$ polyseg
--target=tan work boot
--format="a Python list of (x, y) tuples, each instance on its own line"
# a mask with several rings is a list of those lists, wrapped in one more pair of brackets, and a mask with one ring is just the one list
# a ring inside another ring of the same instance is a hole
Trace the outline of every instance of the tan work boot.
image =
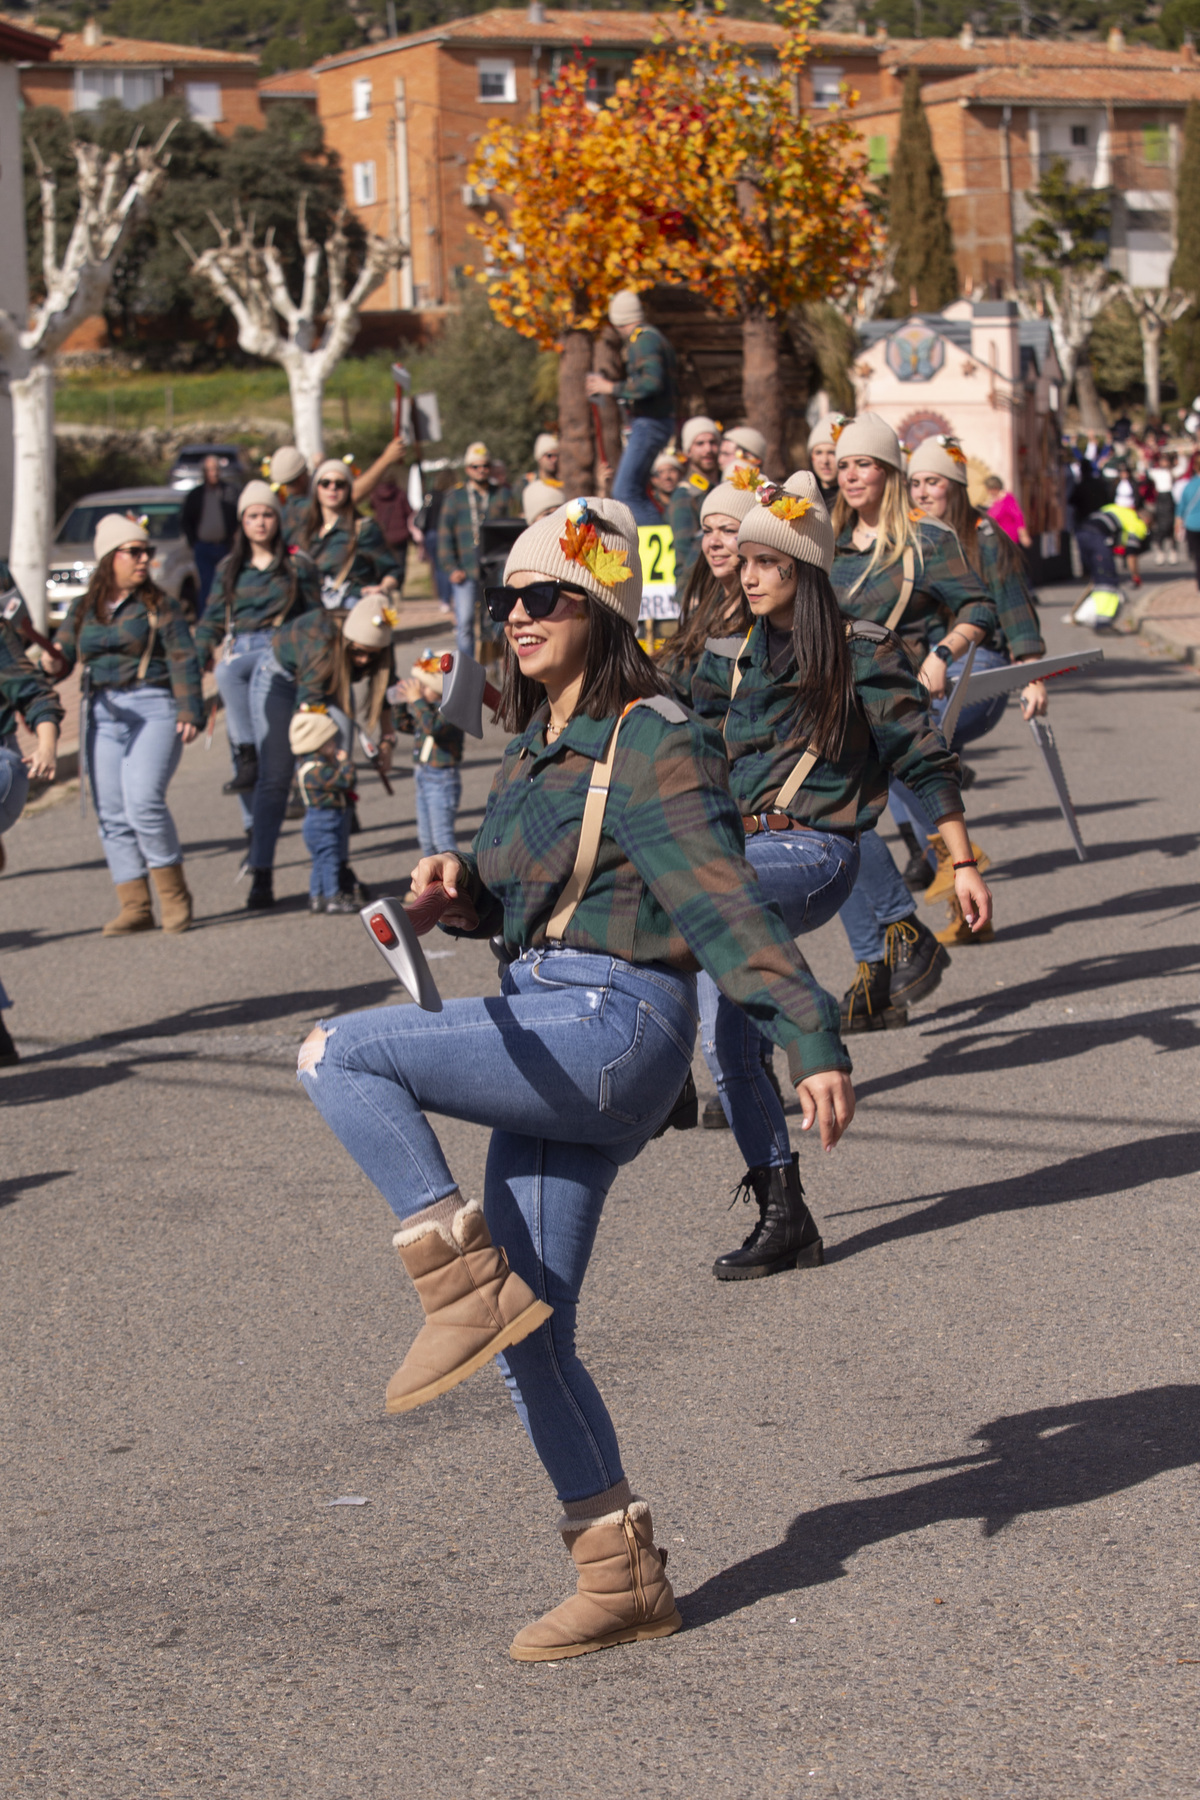
[(649, 1506), (636, 1498), (629, 1505), (593, 1521), (560, 1521), (560, 1527), (579, 1574), (575, 1595), (518, 1633), (509, 1648), (512, 1659), (531, 1662), (560, 1660), (619, 1644), (672, 1635), (683, 1624), (665, 1570), (666, 1553), (655, 1548)]
[(187, 930), (192, 920), (192, 897), (187, 886), (182, 861), (173, 865), (155, 868), (151, 872), (160, 903), (162, 930), (167, 933), (181, 933)]
[[(936, 853), (938, 866), (931, 883), (923, 892), (922, 898), (927, 902), (944, 899), (955, 893), (953, 859), (940, 834), (932, 834), (926, 840)], [(978, 870), (980, 874), (990, 866), (990, 856), (971, 839), (970, 848), (971, 854), (976, 860)]]
[(398, 1371), (387, 1386), (386, 1412), (405, 1412), (449, 1390), (507, 1347), (522, 1340), (551, 1316), (552, 1310), (509, 1268), (504, 1251), (492, 1244), (480, 1204), (456, 1192), (414, 1216), (393, 1239), (421, 1300), (427, 1319)]
[(951, 894), (948, 904), (948, 924), (943, 930), (935, 934), (938, 942), (945, 946), (968, 946), (990, 941), (994, 936), (994, 926), (990, 920), (977, 931), (973, 931), (967, 922), (961, 905), (956, 894)]
[(144, 875), (135, 880), (116, 884), (116, 892), (122, 908), (117, 916), (104, 924), (101, 935), (122, 935), (154, 929), (154, 923), (148, 879)]

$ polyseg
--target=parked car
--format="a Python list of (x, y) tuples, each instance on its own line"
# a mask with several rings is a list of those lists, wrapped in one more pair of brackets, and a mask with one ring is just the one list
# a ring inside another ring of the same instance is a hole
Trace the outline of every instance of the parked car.
[(241, 488), (248, 477), (241, 450), (237, 445), (213, 443), (198, 443), (181, 445), (168, 478), (171, 487), (184, 493), (203, 481), (203, 463), (208, 456), (215, 455), (220, 461), (223, 475)]
[(50, 552), (47, 586), (48, 617), (52, 626), (57, 627), (65, 618), (72, 604), (86, 589), (95, 566), (92, 547), (95, 530), (101, 518), (112, 512), (128, 513), (144, 521), (154, 552), (149, 572), (157, 585), (183, 602), (191, 617), (195, 610), (198, 582), (196, 567), (181, 527), (182, 492), (169, 487), (133, 487), (85, 495), (60, 520)]

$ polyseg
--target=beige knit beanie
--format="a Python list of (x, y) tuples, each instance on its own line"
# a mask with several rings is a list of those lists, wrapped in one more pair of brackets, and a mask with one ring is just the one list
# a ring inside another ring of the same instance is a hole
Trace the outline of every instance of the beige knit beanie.
[(563, 505), (562, 489), (539, 480), (535, 480), (527, 484), (521, 495), (522, 512), (526, 525), (530, 525), (548, 512), (556, 510)]
[(543, 432), (536, 437), (533, 452), (535, 462), (545, 455), (557, 454), (559, 447), (559, 441), (557, 436), (551, 433)]
[(726, 430), (723, 434), (723, 442), (732, 443), (741, 451), (756, 459), (760, 466), (765, 456), (767, 446), (765, 436), (755, 429), (747, 426), (740, 426)]
[(833, 529), (815, 476), (809, 471), (801, 471), (790, 476), (781, 489), (767, 482), (760, 486), (755, 497), (756, 503), (743, 520), (738, 533), (738, 548), (751, 543), (766, 546), (830, 572), (834, 558), (835, 543)]
[(97, 563), (110, 553), (127, 544), (149, 544), (149, 534), (144, 524), (139, 520), (122, 513), (110, 513), (101, 518), (94, 535), (93, 548)]
[(246, 483), (239, 494), (237, 504), (237, 516), (240, 520), (247, 508), (253, 505), (270, 507), (277, 515), (281, 517), (281, 506), (277, 495), (266, 481), (255, 479)]
[(314, 487), (319, 485), (323, 480), (341, 479), (348, 485), (352, 487), (353, 479), (352, 471), (347, 464), (337, 459), (330, 458), (322, 461), (317, 470), (314, 479)]
[(279, 485), (292, 483), (305, 473), (307, 469), (306, 459), (294, 445), (285, 445), (276, 450), (271, 457), (269, 466), (270, 480)]
[(850, 456), (865, 456), (903, 472), (904, 466), (903, 455), (896, 432), (880, 415), (868, 412), (856, 416), (843, 427), (835, 442), (839, 462)]
[(580, 588), (634, 626), (639, 618), (642, 589), (638, 531), (631, 509), (616, 500), (590, 497), (575, 499), (533, 524), (515, 541), (506, 562), (504, 579), (507, 584), (513, 572), (527, 571)]
[(753, 489), (736, 486), (730, 482), (723, 482), (711, 489), (705, 496), (700, 509), (700, 520), (702, 525), (710, 515), (721, 515), (743, 521), (756, 505), (756, 496)]
[(813, 448), (824, 446), (835, 447), (838, 440), (838, 435), (847, 423), (846, 416), (840, 413), (831, 411), (825, 414), (809, 432), (808, 447), (810, 453)]
[(289, 745), (294, 755), (301, 756), (313, 753), (339, 734), (339, 727), (330, 713), (302, 710), (293, 715), (289, 728)]
[(908, 476), (922, 473), (939, 475), (965, 486), (968, 482), (967, 459), (956, 439), (938, 435), (923, 439), (912, 452), (908, 464)]
[(386, 596), (377, 592), (359, 599), (346, 615), (343, 624), (343, 635), (345, 640), (358, 646), (375, 650), (387, 648), (393, 641), (393, 630), (399, 621), (398, 615), (387, 603)]
[(641, 300), (635, 291), (626, 289), (620, 291), (613, 296), (609, 304), (608, 315), (610, 322), (616, 327), (642, 324), (645, 319)]
[(680, 446), (684, 455), (688, 455), (693, 444), (698, 437), (705, 434), (711, 434), (719, 438), (721, 434), (718, 424), (711, 418), (699, 415), (687, 419), (683, 424), (680, 435)]

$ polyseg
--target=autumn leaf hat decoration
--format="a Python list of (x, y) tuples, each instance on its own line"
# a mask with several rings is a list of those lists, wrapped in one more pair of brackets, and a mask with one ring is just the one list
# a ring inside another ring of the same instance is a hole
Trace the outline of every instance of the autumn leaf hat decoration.
[(532, 524), (515, 542), (506, 563), (505, 583), (517, 574), (557, 580), (579, 589), (635, 625), (639, 616), (642, 588), (638, 532), (631, 510), (616, 500), (578, 497)]
[(742, 522), (738, 536), (739, 550), (748, 545), (765, 546), (797, 560), (817, 566), (828, 574), (832, 566), (834, 551), (834, 537), (829, 515), (821, 496), (816, 476), (809, 471), (794, 473), (782, 486), (761, 480), (757, 488), (755, 506)]
[(965, 486), (968, 480), (967, 458), (958, 440), (946, 433), (924, 438), (914, 449), (908, 461), (908, 474), (910, 478), (919, 474), (935, 475)]

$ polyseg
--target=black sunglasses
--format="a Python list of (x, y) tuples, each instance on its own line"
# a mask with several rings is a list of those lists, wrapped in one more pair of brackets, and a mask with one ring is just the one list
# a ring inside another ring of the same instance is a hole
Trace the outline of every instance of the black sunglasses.
[(490, 587), (485, 590), (485, 600), (489, 614), (493, 621), (502, 623), (507, 621), (519, 600), (531, 620), (542, 620), (552, 615), (563, 593), (571, 597), (586, 598), (586, 591), (571, 584), (555, 580), (545, 580), (520, 588), (509, 586)]

